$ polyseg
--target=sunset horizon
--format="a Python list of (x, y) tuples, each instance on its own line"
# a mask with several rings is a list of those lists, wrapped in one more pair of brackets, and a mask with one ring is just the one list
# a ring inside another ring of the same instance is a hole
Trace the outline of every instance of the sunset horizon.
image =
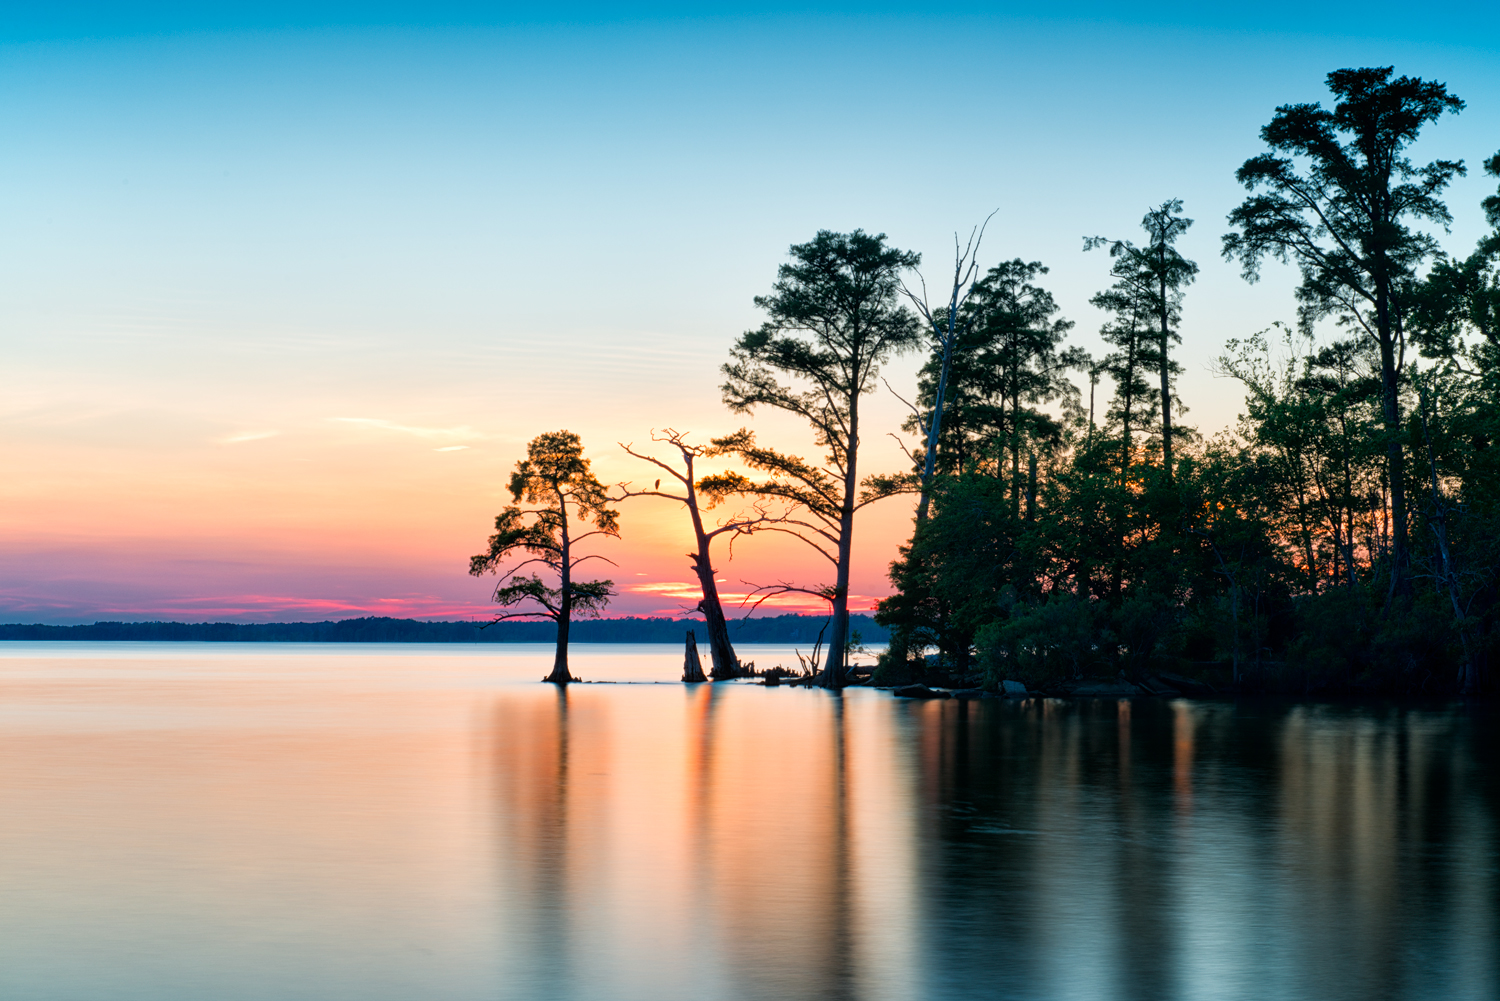
[[(927, 283), (942, 287), (954, 242), (993, 211), (981, 259), (1042, 261), (1075, 343), (1096, 351), (1104, 316), (1088, 299), (1109, 282), (1107, 258), (1082, 251), (1082, 237), (1130, 235), (1146, 208), (1177, 196), (1194, 222), (1183, 247), (1203, 268), (1185, 308), (1181, 398), (1205, 438), (1234, 425), (1242, 391), (1210, 370), (1227, 340), (1292, 321), (1293, 268), (1273, 266), (1252, 286), (1218, 252), (1226, 214), (1243, 194), (1233, 176), (1270, 108), (1299, 94), (1315, 100), (1331, 66), (1388, 64), (1448, 81), (1472, 106), (1423, 138), (1478, 165), (1498, 132), (1495, 54), (1477, 40), (1495, 15), (1470, 10), (1474, 32), (1337, 34), (1334, 6), (1295, 32), (1162, 5), (1125, 20), (1087, 3), (1042, 17), (1022, 7), (953, 6), (920, 16), (885, 7), (745, 8), (703, 18), (674, 7), (533, 9), (492, 15), (475, 8), (229, 7), (213, 14), (160, 5), (113, 17), (86, 6), (32, 14), (0, 33), (10, 150), (0, 168), (8, 226), (0, 458), (0, 621), (79, 622), (118, 618), (265, 621), (352, 615), (484, 618), (493, 584), (464, 572), (508, 498), (504, 482), (532, 436), (562, 427), (578, 433), (603, 482), (643, 481), (653, 473), (618, 449), (671, 425), (704, 440), (745, 427), (793, 454), (821, 456), (805, 425), (768, 411), (735, 416), (720, 404), (721, 367), (793, 246), (822, 230), (884, 232), (892, 246), (921, 253)], [(693, 605), (687, 521), (666, 502), (634, 500), (621, 506), (622, 539), (601, 545), (620, 591), (605, 615), (685, 614)], [(867, 407), (860, 470), (903, 473), (918, 436), (901, 431), (921, 357), (897, 356)], [(892, 591), (887, 568), (912, 530), (913, 497), (893, 497), (859, 515), (850, 606), (864, 611)], [(820, 558), (787, 539), (743, 538), (719, 568), (732, 605), (757, 584), (826, 578)], [(1172, 128), (1139, 129), (1130, 109), (1170, 92)], [(1165, 37), (1175, 50), (1172, 68), (1134, 57), (1139, 46)], [(1454, 206), (1476, 202), (1485, 182), (1475, 169), (1451, 189)], [(1472, 244), (1480, 220), (1456, 213), (1451, 244)], [(779, 597), (766, 610), (817, 612), (818, 601)], [(1194, 88), (1172, 86), (1171, 73), (1196, 75)]]

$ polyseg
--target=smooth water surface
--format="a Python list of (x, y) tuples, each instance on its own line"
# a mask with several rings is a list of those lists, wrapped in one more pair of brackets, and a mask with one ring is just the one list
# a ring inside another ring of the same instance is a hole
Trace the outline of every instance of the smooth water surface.
[[(906, 702), (870, 689), (843, 693), (728, 685), (538, 685), (551, 653), (538, 647), (0, 643), (0, 997), (8, 1001), (415, 1001), (419, 999), (1055, 999), (1492, 999), (1500, 997), (1500, 792), (1492, 710), (1169, 701)], [(597, 680), (673, 680), (681, 652), (661, 646), (575, 646), (574, 673)], [(787, 650), (746, 650), (762, 666), (795, 660)]]

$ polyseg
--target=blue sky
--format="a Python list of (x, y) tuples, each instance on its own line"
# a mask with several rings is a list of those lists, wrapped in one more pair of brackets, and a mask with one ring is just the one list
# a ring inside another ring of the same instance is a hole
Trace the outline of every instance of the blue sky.
[(1076, 2), (1043, 4), (989, 3), (720, 3), (716, 4), (652, 3), (607, 4), (402, 2), (319, 3), (262, 1), (258, 2), (174, 3), (64, 2), (33, 6), (7, 14), (4, 27), (7, 37), (22, 39), (141, 34), (159, 32), (407, 26), (483, 27), (499, 24), (560, 24), (579, 25), (758, 17), (879, 16), (960, 17), (1050, 21), (1080, 21), (1241, 31), (1253, 20), (1255, 29), (1314, 35), (1445, 41), (1462, 39), (1500, 22), (1492, 4), (1470, 3), (1447, 4), (1441, 16), (1414, 16), (1413, 5), (1386, 1), (1306, 4), (1279, 0), (1261, 3), (1137, 3)]
[[(443, 608), (484, 597), (461, 567), (482, 538), (510, 461), (533, 434), (565, 425), (582, 434), (608, 479), (639, 475), (612, 447), (666, 423), (714, 434), (739, 423), (719, 406), (717, 369), (791, 245), (823, 228), (876, 230), (925, 255), (929, 276), (943, 272), (953, 237), (998, 207), (984, 257), (1041, 259), (1077, 342), (1096, 350), (1099, 318), (1087, 298), (1107, 283), (1107, 259), (1081, 251), (1083, 235), (1133, 236), (1147, 207), (1180, 196), (1196, 222), (1183, 247), (1203, 268), (1185, 306), (1182, 392), (1192, 421), (1209, 434), (1233, 421), (1240, 397), (1207, 369), (1225, 341), (1293, 317), (1290, 274), (1274, 270), (1252, 287), (1217, 255), (1225, 215), (1243, 195), (1231, 176), (1278, 103), (1322, 99), (1328, 69), (1377, 63), (1445, 81), (1470, 107), (1433, 127), (1416, 156), (1480, 160), (1500, 147), (1500, 25), (1493, 7), (1459, 7), (1438, 20), (1401, 23), (1396, 5), (1069, 6), (1038, 9), (949, 5), (936, 14), (892, 6), (683, 7), (303, 5), (54, 6), (0, 20), (0, 347), (0, 458), (14, 474), (0, 490), (1, 562), (18, 595), (58, 594), (46, 617), (89, 588), (76, 613), (174, 605), (173, 579), (197, 598), (229, 595), (245, 577), (343, 594), (352, 607), (414, 588)], [(1477, 204), (1494, 182), (1473, 175), (1452, 189), (1453, 249), (1467, 251), (1482, 230)], [(872, 521), (862, 587), (875, 594), (907, 514)], [(678, 546), (662, 513), (642, 515), (628, 543), (654, 581), (666, 572), (647, 553)], [(895, 445), (873, 434), (869, 469), (899, 465)], [(758, 417), (756, 427), (797, 449), (799, 428)], [(899, 404), (874, 400), (877, 427), (900, 424)], [(893, 383), (910, 382), (914, 359), (892, 366)]]

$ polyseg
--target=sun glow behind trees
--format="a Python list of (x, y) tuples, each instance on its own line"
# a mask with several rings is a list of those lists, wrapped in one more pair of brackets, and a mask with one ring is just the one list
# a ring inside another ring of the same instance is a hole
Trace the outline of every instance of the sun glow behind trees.
[[(394, 30), (361, 27), (240, 32), (228, 21), (30, 36), (4, 45), (0, 197), (9, 236), (0, 246), (0, 333), (7, 361), (0, 369), (0, 614), (12, 619), (341, 617), (362, 614), (482, 616), (488, 588), (454, 568), (504, 501), (504, 475), (537, 431), (565, 426), (581, 434), (605, 483), (640, 477), (632, 461), (603, 447), (670, 424), (709, 438), (738, 426), (717, 402), (718, 368), (790, 243), (823, 228), (876, 227), (937, 263), (959, 229), (1001, 205), (986, 240), (995, 253), (1048, 263), (1048, 287), (1091, 351), (1098, 264), (1076, 249), (1081, 233), (1127, 233), (1143, 205), (1179, 193), (1198, 222), (1182, 252), (1205, 266), (1185, 307), (1180, 393), (1204, 431), (1232, 422), (1240, 394), (1206, 371), (1226, 340), (1287, 318), (1288, 274), (1251, 289), (1216, 259), (1217, 220), (1243, 196), (1222, 165), (1242, 162), (1268, 109), (1291, 93), (1312, 93), (1330, 65), (1367, 65), (1366, 43), (1214, 33), (1211, 25), (1166, 28), (1184, 54), (1170, 76), (1198, 81), (1177, 106), (1184, 128), (1165, 140), (1132, 124), (1139, 97), (1165, 83), (1133, 55), (1163, 28), (994, 21), (813, 19)], [(691, 585), (685, 528), (669, 503), (625, 512), (619, 612), (677, 612), (673, 586)], [(926, 115), (954, 93), (972, 94), (964, 150), (976, 169), (961, 182), (920, 143), (863, 144), (896, 120)], [(851, 588), (865, 608), (888, 589), (884, 572), (910, 517), (892, 502), (862, 515)], [(1500, 80), (1492, 50), (1414, 51), (1402, 42), (1401, 65), (1440, 66), (1456, 92), (1477, 96)], [(725, 593), (817, 565), (792, 544), (760, 539), (723, 569)], [(880, 393), (868, 400), (866, 469), (901, 468), (900, 451), (886, 437), (906, 411)], [(1482, 156), (1500, 122), (1478, 105), (1442, 128), (1445, 144)], [(762, 413), (751, 423), (763, 443), (805, 452), (803, 427)], [(857, 69), (885, 64), (893, 86), (880, 101), (865, 100)], [(940, 39), (956, 57), (942, 67), (912, 64), (909, 52)], [(813, 91), (844, 110), (839, 117), (786, 115)], [(1454, 185), (1451, 204), (1471, 204), (1481, 191), (1472, 178)], [(913, 386), (918, 358), (893, 365), (892, 383)], [(1487, 37), (1452, 21), (1459, 42)], [(1452, 245), (1476, 238), (1459, 218)]]

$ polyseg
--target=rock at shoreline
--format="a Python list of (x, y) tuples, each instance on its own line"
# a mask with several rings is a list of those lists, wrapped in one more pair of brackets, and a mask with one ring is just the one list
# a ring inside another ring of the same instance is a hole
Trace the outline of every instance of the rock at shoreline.
[(1001, 690), (1004, 697), (1011, 698), (1023, 698), (1028, 697), (1029, 693), (1025, 685), (1021, 682), (1006, 680), (1001, 683)]
[(1140, 680), (1140, 684), (1149, 694), (1162, 697), (1171, 697), (1179, 694), (1178, 690), (1160, 679), (1150, 675), (1145, 675)]
[(1184, 695), (1199, 696), (1212, 696), (1217, 694), (1216, 690), (1209, 684), (1193, 680), (1173, 673), (1161, 672), (1158, 676), (1161, 682)]
[(934, 690), (920, 684), (902, 687), (894, 690), (893, 695), (904, 698), (923, 699), (946, 699), (951, 697), (950, 693), (946, 691)]
[(1077, 685), (1067, 693), (1074, 697), (1121, 697), (1138, 696), (1144, 694), (1142, 689), (1124, 680), (1120, 679), (1115, 681), (1097, 682), (1090, 682)]

